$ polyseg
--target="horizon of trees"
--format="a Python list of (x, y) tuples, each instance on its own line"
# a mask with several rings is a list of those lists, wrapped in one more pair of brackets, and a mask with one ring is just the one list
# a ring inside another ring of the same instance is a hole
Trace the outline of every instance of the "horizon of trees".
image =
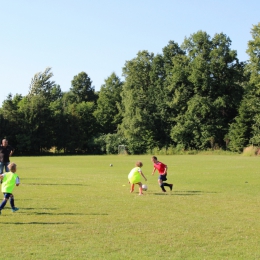
[(236, 51), (231, 49), (231, 39), (223, 33), (215, 34), (213, 38), (205, 32), (199, 31), (186, 38), (180, 46), (173, 41), (169, 41), (168, 45), (162, 49), (162, 53), (156, 55), (145, 50), (139, 51), (133, 59), (125, 62), (122, 72), (124, 77), (123, 82), (114, 72), (107, 78), (98, 92), (94, 89), (90, 76), (85, 72), (81, 72), (73, 77), (70, 90), (66, 92), (62, 91), (60, 86), (53, 81), (51, 68), (47, 68), (42, 72), (36, 73), (32, 79), (27, 96), (9, 94), (0, 109), (0, 137), (8, 139), (10, 144), (14, 146), (18, 154), (42, 154), (51, 150), (68, 154), (115, 154), (120, 143), (126, 145), (130, 154), (141, 154), (153, 149), (171, 148), (203, 150), (208, 149), (221, 149), (240, 152), (248, 145), (260, 146), (260, 22), (252, 27), (251, 32), (252, 38), (248, 43), (247, 51), (249, 58), (248, 62), (238, 60)]

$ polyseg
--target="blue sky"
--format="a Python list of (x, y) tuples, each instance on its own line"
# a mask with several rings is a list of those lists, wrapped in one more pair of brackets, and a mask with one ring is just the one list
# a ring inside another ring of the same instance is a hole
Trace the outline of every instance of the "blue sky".
[(200, 30), (207, 32), (211, 37), (222, 32), (228, 36), (232, 42), (231, 48), (237, 51), (239, 60), (245, 62), (248, 58), (246, 53), (247, 43), (252, 38), (250, 33), (252, 26), (260, 22), (260, 0), (254, 0), (134, 0), (128, 1), (122, 0), (26, 0), (6, 1), (0, 0), (1, 7), (0, 12), (0, 84), (1, 88), (0, 107), (9, 93), (27, 95), (30, 83), (35, 73), (44, 71), (46, 67), (51, 67), (54, 75), (53, 80), (60, 85), (62, 91), (68, 91), (71, 86), (71, 81), (76, 74), (85, 71), (91, 79), (95, 90), (99, 90), (104, 81), (113, 71), (122, 79), (122, 68), (127, 60), (135, 58), (138, 51), (147, 50), (155, 54), (162, 53), (162, 49), (172, 40), (181, 45), (184, 39)]

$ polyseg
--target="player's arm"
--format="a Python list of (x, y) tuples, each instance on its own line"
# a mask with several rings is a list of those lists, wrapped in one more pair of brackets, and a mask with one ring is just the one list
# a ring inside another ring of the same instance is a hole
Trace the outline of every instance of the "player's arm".
[(146, 182), (147, 180), (142, 171), (139, 171), (139, 172), (145, 180)]
[(18, 176), (17, 175), (16, 182), (16, 186), (19, 186), (20, 182), (20, 180)]
[(152, 172), (152, 174), (153, 176), (156, 170), (155, 166)]

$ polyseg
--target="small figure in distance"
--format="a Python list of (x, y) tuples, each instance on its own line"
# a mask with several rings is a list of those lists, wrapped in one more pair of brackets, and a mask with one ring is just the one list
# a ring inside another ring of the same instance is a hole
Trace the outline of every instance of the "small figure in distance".
[(163, 182), (167, 180), (167, 165), (163, 164), (163, 163), (158, 161), (156, 156), (152, 156), (151, 160), (153, 163), (154, 168), (152, 174), (152, 176), (157, 169), (159, 173), (158, 182), (159, 186), (160, 186), (163, 192), (166, 192), (165, 187), (166, 186), (170, 187), (170, 189), (172, 192), (173, 184), (170, 184)]
[(131, 186), (130, 192), (132, 193), (134, 190), (134, 185), (137, 184), (139, 185), (139, 195), (143, 195), (142, 188), (141, 175), (147, 182), (147, 180), (142, 171), (141, 168), (143, 165), (143, 163), (139, 161), (137, 162), (136, 163), (136, 167), (133, 168), (128, 175), (128, 179)]
[(12, 212), (15, 212), (20, 209), (16, 207), (15, 206), (14, 201), (14, 197), (12, 193), (13, 190), (15, 186), (19, 186), (20, 182), (18, 175), (16, 173), (17, 167), (15, 163), (10, 163), (8, 166), (10, 171), (0, 175), (0, 179), (2, 179), (2, 191), (4, 195), (4, 198), (0, 206), (0, 216), (2, 210), (5, 206), (8, 200), (10, 199), (10, 203), (12, 210)]

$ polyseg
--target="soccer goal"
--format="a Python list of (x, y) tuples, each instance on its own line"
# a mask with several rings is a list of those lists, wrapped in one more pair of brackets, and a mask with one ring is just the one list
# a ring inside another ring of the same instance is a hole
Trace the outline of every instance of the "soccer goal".
[(123, 155), (127, 154), (127, 149), (126, 145), (119, 145), (118, 148), (118, 153), (119, 155)]

